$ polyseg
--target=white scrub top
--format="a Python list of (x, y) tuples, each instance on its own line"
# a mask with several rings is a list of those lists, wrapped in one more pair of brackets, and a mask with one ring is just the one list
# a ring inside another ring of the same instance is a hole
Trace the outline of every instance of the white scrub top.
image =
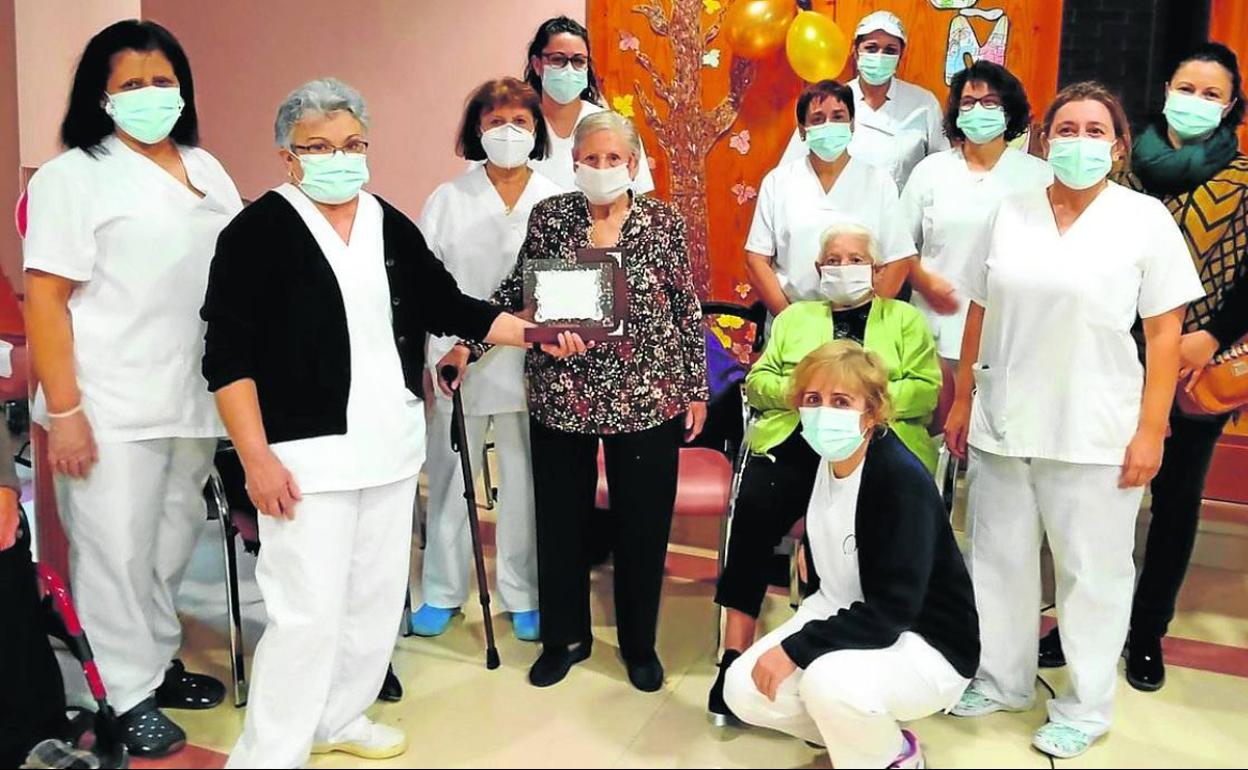
[(987, 237), (992, 215), (1002, 200), (1012, 195), (1046, 189), (1053, 181), (1051, 166), (1044, 160), (1009, 147), (988, 172), (971, 172), (960, 147), (927, 156), (914, 170), (901, 196), (902, 211), (926, 269), (954, 283), (960, 299), (960, 311), (951, 315), (937, 315), (917, 292), (911, 302), (925, 314), (937, 343), (939, 356), (955, 360), (959, 358), (968, 305), (960, 283), (975, 255), (980, 254)]
[[(943, 109), (933, 94), (920, 86), (893, 78), (886, 94), (886, 101), (875, 111), (865, 102), (859, 81), (855, 78), (847, 84), (854, 93), (855, 105), (854, 133), (850, 146), (850, 154), (890, 172), (899, 190), (904, 188), (913, 169), (928, 155), (948, 149), (950, 145), (942, 130)], [(780, 163), (795, 159), (808, 151), (796, 130)]]
[(806, 518), (806, 530), (810, 543), (810, 554), (820, 581), (819, 591), (805, 600), (804, 606), (829, 617), (857, 602), (864, 600), (860, 577), (856, 533), (856, 513), (865, 461), (845, 478), (836, 478), (829, 462), (820, 462)]
[(311, 233), (333, 271), (342, 296), (348, 328), (351, 373), (347, 407), (347, 432), (342, 435), (328, 435), (271, 444), (272, 450), (292, 474), (302, 493), (336, 492), (377, 487), (417, 476), (425, 457), (425, 422), (422, 402), (406, 386), (394, 337), (389, 284), (384, 264), (383, 211), (375, 198), (365, 191), (361, 193), (349, 244), (345, 243), (312, 201), (294, 185), (286, 184), (276, 189), (295, 209)]
[[(558, 137), (548, 121), (547, 126), (551, 147), (548, 155), (544, 160), (530, 162), (530, 166), (541, 173), (560, 187), (562, 192), (571, 192), (576, 190), (572, 153), (575, 130), (566, 138)], [(643, 147), (639, 157), (637, 177), (632, 181), (632, 188), (636, 194), (645, 194), (654, 191), (654, 185), (648, 161)], [(580, 113), (577, 118), (576, 125), (587, 116), (604, 110), (604, 108), (591, 102), (582, 100)]]
[(980, 450), (1000, 455), (1099, 465), (1120, 465), (1138, 426), (1145, 374), (1131, 332), (1136, 317), (1156, 317), (1205, 295), (1183, 237), (1168, 210), (1160, 201), (1110, 182), (1065, 234), (1060, 236), (1045, 189), (1006, 199), (996, 213), (985, 259), (979, 260), (966, 284), (969, 299), (986, 308), (978, 362), (974, 366), (976, 390), (968, 442)]
[[(237, 189), (218, 161), (202, 148), (178, 147), (189, 181), (204, 197), (197, 195), (154, 162), (111, 135), (104, 139), (95, 158), (80, 149), (69, 150), (47, 163), (31, 178), (28, 190), (28, 228), (23, 247), (25, 267), (79, 282), (69, 299), (74, 345), (74, 363), (85, 409), (97, 441), (116, 442), (176, 437), (205, 438), (225, 435), (201, 368), (206, 324), (198, 316), (206, 291), (209, 268), (219, 233), (243, 207)], [(46, 401), (41, 387), (31, 406), (34, 420), (48, 425)]]
[[(529, 215), (534, 205), (544, 199), (565, 191), (538, 172), (534, 172), (513, 209), (508, 211), (481, 164), (435, 189), (425, 205), (420, 222), (420, 229), (431, 249), (455, 278), (462, 292), (487, 301), (513, 270), (527, 231)], [(525, 352), (522, 348), (495, 346), (481, 359), (470, 366), (461, 391), (466, 414), (479, 416), (527, 410), (524, 370)], [(436, 362), (454, 346), (456, 338), (430, 335), (425, 361), (436, 382)], [(450, 412), (451, 400), (434, 387), (436, 407)]]
[(917, 251), (902, 217), (897, 189), (891, 178), (879, 169), (852, 157), (830, 190), (826, 194), (807, 155), (773, 169), (763, 179), (745, 249), (750, 252), (773, 257), (773, 266), (785, 295), (792, 301), (818, 299), (819, 278), (816, 263), (820, 250), (820, 236), (832, 223), (849, 221), (864, 225), (876, 235), (883, 264), (913, 256)]

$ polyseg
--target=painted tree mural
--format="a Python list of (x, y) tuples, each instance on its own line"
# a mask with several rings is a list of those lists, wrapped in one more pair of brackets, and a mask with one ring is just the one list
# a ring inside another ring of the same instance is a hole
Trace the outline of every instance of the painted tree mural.
[[(754, 62), (734, 56), (730, 72), (729, 92), (714, 108), (703, 107), (702, 71), (705, 55), (720, 31), (725, 8), (721, 7), (714, 23), (704, 31), (701, 22), (705, 0), (669, 0), (666, 7), (662, 0), (647, 0), (633, 7), (633, 11), (646, 17), (653, 32), (668, 39), (672, 51), (673, 65), (670, 79), (665, 79), (649, 56), (638, 50), (636, 54), (637, 62), (650, 76), (653, 99), (638, 81), (633, 85), (641, 109), (669, 160), (672, 203), (685, 218), (687, 244), (696, 290), (704, 300), (708, 292), (710, 271), (708, 247), (706, 188), (706, 158), (709, 151), (735, 122), (744, 96), (754, 76)], [(661, 117), (656, 100), (667, 106)]]

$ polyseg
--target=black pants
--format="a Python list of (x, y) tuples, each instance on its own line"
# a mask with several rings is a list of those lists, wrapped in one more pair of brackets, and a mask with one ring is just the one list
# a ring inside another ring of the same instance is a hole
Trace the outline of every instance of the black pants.
[(614, 596), (620, 652), (627, 659), (642, 659), (654, 651), (662, 582), (675, 495), (683, 418), (677, 418), (645, 431), (601, 436), (561, 432), (531, 421), (531, 440), (534, 482), (541, 636), (544, 646), (563, 646), (591, 640), (590, 593), (590, 564), (585, 530), (594, 514), (599, 440), (603, 445), (611, 505), (610, 528), (614, 561)]
[(718, 584), (715, 602), (757, 618), (768, 586), (776, 547), (797, 521), (806, 514), (820, 457), (809, 447), (798, 429), (770, 452), (774, 460), (767, 456), (750, 455), (744, 468), (733, 517), (726, 564)]
[(0, 753), (0, 767), (19, 767), (34, 745), (47, 738), (63, 738), (67, 730), (65, 693), (61, 673), (50, 645), (42, 607), (39, 599), (34, 566), (31, 559), (29, 534), (24, 534), (15, 546), (0, 552), (0, 633)]
[(1208, 418), (1187, 416), (1175, 408), (1170, 419), (1171, 434), (1165, 439), (1163, 462), (1152, 484), (1151, 522), (1139, 581), (1136, 588), (1131, 621), (1131, 632), (1142, 637), (1163, 637), (1175, 612), (1177, 599), (1191, 556), (1198, 527), (1204, 485), (1216, 443), (1229, 419), (1229, 415)]

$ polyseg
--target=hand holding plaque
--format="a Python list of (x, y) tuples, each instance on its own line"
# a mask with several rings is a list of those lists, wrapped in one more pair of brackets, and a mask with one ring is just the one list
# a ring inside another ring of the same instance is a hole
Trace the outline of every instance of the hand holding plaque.
[(537, 326), (525, 330), (525, 342), (557, 343), (560, 332), (576, 333), (585, 341), (608, 342), (628, 339), (628, 287), (625, 269), (627, 254), (623, 248), (577, 250), (575, 262), (557, 259), (538, 259), (527, 262), (524, 271), (524, 288), (525, 306), (533, 311), (533, 319)]

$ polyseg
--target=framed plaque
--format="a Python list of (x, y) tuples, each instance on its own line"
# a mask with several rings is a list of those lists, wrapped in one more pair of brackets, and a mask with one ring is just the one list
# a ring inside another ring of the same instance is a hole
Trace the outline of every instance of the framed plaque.
[(627, 257), (625, 249), (579, 249), (574, 262), (557, 259), (529, 260), (524, 268), (524, 291), (525, 307), (533, 309), (536, 326), (525, 330), (525, 342), (555, 343), (561, 332), (575, 332), (585, 341), (620, 341), (628, 338), (628, 288), (625, 267)]

